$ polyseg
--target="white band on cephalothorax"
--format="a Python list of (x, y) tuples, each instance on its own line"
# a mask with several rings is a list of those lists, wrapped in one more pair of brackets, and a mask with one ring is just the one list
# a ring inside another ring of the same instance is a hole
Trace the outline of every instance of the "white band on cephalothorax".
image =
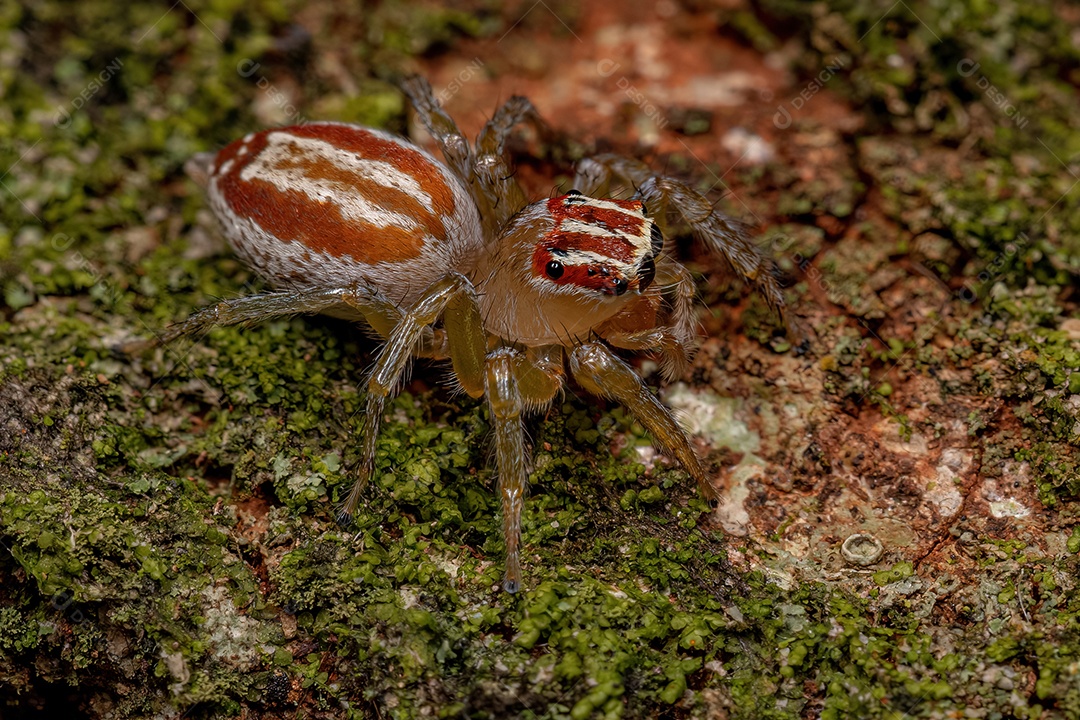
[(580, 220), (567, 218), (560, 221), (558, 228), (559, 232), (588, 234), (595, 237), (619, 239), (630, 243), (637, 248), (646, 248), (652, 243), (649, 236), (637, 234), (612, 231), (600, 224), (584, 222)]
[(634, 263), (623, 263), (597, 252), (574, 248), (565, 250), (557, 249), (552, 251), (553, 256), (567, 266), (582, 266), (595, 265), (613, 268), (627, 276), (631, 275), (636, 267)]

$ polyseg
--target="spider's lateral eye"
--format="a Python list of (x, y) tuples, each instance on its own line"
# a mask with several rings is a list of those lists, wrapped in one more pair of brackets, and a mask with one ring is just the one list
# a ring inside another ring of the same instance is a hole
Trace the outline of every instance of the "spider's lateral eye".
[(651, 229), (651, 250), (654, 257), (662, 251), (664, 243), (664, 239), (663, 234), (658, 225), (654, 222)]
[(563, 275), (564, 267), (562, 263), (555, 260), (553, 260), (548, 262), (545, 268), (545, 272), (550, 279), (557, 279)]
[(565, 194), (570, 195), (579, 196), (583, 194), (578, 190), (576, 189), (571, 189)]

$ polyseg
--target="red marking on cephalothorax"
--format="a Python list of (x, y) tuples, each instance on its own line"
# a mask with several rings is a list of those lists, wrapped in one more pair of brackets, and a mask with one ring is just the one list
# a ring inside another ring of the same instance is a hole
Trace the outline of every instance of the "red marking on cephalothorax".
[(609, 274), (596, 272), (589, 274), (589, 268), (581, 266), (567, 266), (559, 282), (565, 284), (570, 284), (580, 287), (601, 291), (609, 295), (614, 295), (617, 277)]
[[(646, 220), (642, 213), (642, 203), (638, 201), (603, 200), (626, 210), (620, 210), (597, 206), (588, 202), (566, 200), (577, 196), (563, 196), (550, 199), (547, 206), (554, 222), (552, 229), (541, 241), (545, 247), (566, 251), (579, 250), (595, 253), (622, 263), (633, 263), (643, 253), (643, 245), (640, 239), (646, 231)], [(581, 225), (597, 227), (601, 232), (594, 234), (582, 229)], [(575, 224), (572, 230), (564, 229), (564, 225), (570, 222)]]
[(643, 211), (643, 202), (636, 200), (603, 199), (603, 203), (617, 205), (622, 211), (595, 205), (587, 202), (568, 200), (579, 196), (570, 195), (552, 198), (548, 202), (548, 209), (557, 225), (565, 220), (572, 220), (599, 226), (611, 232), (622, 233), (637, 237), (643, 233), (646, 220)]
[[(453, 215), (456, 203), (453, 192), (437, 166), (417, 150), (378, 136), (359, 127), (316, 123), (302, 126), (264, 131), (232, 143), (219, 153), (214, 164), (217, 186), (232, 212), (256, 223), (266, 232), (283, 242), (298, 242), (311, 250), (339, 257), (348, 255), (361, 263), (396, 262), (414, 259), (420, 255), (428, 237), (444, 240), (450, 230), (442, 220)], [(360, 175), (298, 147), (267, 172), (278, 170), (349, 187), (375, 206), (415, 219), (414, 227), (378, 224), (353, 217), (346, 217), (332, 201), (319, 201), (300, 191), (280, 188), (265, 178), (255, 177), (245, 181), (241, 174), (267, 147), (269, 133), (322, 140), (365, 159), (385, 161), (412, 177), (431, 198), (432, 211), (407, 193)], [(231, 159), (232, 163), (226, 172), (221, 171)]]
[(628, 264), (633, 263), (640, 253), (640, 249), (631, 242), (620, 236), (595, 235), (584, 232), (561, 232), (557, 228), (544, 236), (542, 244), (545, 248), (566, 251), (580, 250), (595, 253), (616, 262)]
[[(533, 263), (532, 272), (535, 277), (541, 277), (545, 276), (545, 268), (549, 262), (555, 258), (552, 254), (544, 245), (538, 245), (533, 253)], [(562, 278), (553, 281), (560, 282)]]

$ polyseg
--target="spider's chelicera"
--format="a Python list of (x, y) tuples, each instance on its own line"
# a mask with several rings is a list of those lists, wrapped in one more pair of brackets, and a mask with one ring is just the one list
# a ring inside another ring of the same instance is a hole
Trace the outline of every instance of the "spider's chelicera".
[[(739, 225), (715, 210), (703, 196), (676, 179), (652, 173), (645, 164), (615, 155), (599, 155), (579, 163), (571, 192), (530, 204), (515, 179), (504, 145), (517, 123), (542, 124), (530, 101), (516, 96), (498, 109), (472, 146), (438, 105), (426, 80), (412, 77), (402, 85), (420, 118), (442, 150), (445, 164), (407, 141), (373, 129), (337, 123), (312, 123), (250, 134), (196, 164), (207, 183), (210, 203), (236, 253), (277, 290), (214, 304), (165, 332), (159, 343), (219, 325), (250, 324), (281, 316), (322, 313), (365, 321), (386, 341), (370, 373), (356, 481), (339, 514), (342, 521), (351, 519), (374, 467), (377, 437), (385, 405), (412, 356), (450, 360), (458, 388), (472, 397), (486, 396), (493, 425), (506, 557), (504, 589), (514, 593), (521, 585), (520, 526), (528, 469), (521, 414), (546, 408), (561, 391), (568, 373), (588, 392), (622, 403), (694, 479), (709, 501), (718, 495), (682, 428), (614, 348), (658, 353), (667, 378), (682, 372), (696, 343), (693, 278), (665, 249), (662, 227), (670, 209), (678, 212), (701, 242), (757, 287), (776, 312), (784, 306), (771, 261), (761, 254)], [(606, 197), (615, 186), (635, 189), (631, 200)]]

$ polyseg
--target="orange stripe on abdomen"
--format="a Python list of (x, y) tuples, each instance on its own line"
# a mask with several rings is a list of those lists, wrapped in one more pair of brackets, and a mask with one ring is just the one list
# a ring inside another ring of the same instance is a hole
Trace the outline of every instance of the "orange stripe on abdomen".
[(343, 218), (339, 209), (331, 203), (316, 203), (304, 193), (288, 190), (284, 191), (262, 180), (253, 180), (244, 184), (242, 192), (230, 191), (226, 183), (222, 190), (232, 211), (241, 217), (250, 219), (282, 242), (299, 242), (312, 251), (325, 253), (337, 257), (348, 256), (361, 263), (396, 262), (414, 259), (420, 255), (427, 241), (427, 235), (423, 227), (405, 228), (393, 225), (376, 225)]
[(239, 217), (249, 219), (281, 242), (300, 242), (310, 250), (338, 257), (348, 256), (361, 263), (396, 262), (418, 258), (429, 240), (444, 241), (450, 228), (445, 220), (453, 214), (456, 198), (438, 167), (420, 152), (404, 144), (352, 126), (318, 125), (265, 131), (237, 141), (220, 152), (212, 168), (215, 185), (230, 210)]

